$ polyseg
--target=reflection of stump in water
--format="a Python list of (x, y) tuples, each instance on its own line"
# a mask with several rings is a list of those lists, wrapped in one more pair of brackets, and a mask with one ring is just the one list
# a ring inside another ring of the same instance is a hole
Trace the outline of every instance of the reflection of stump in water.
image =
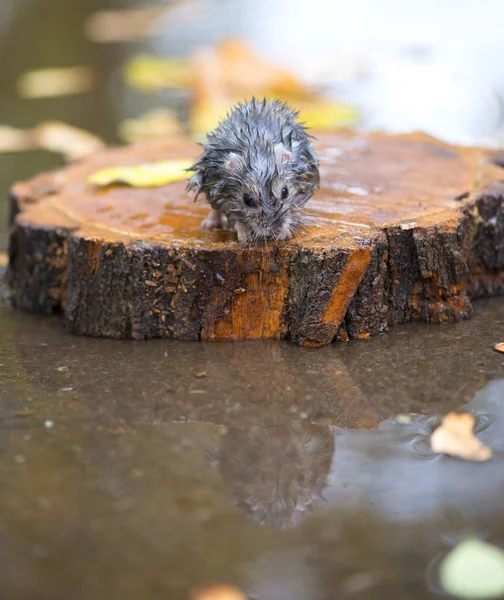
[[(375, 428), (381, 421), (374, 404), (363, 395), (355, 381), (349, 377), (344, 363), (332, 352), (301, 352), (294, 346), (282, 343), (232, 344), (177, 344), (167, 343), (135, 344), (70, 337), (60, 331), (55, 321), (40, 320), (33, 316), (14, 313), (15, 332), (12, 343), (12, 354), (18, 356), (23, 373), (18, 374), (30, 384), (30, 396), (54, 394), (81, 398), (90, 417), (108, 428), (136, 427), (142, 424), (194, 421), (246, 428), (256, 425), (279, 424), (298, 418), (319, 424), (353, 428)], [(52, 412), (67, 411), (71, 405), (58, 402)]]
[(222, 442), (215, 455), (216, 465), (235, 503), (254, 521), (276, 528), (287, 528), (297, 525), (312, 509), (314, 503), (321, 498), (326, 485), (335, 449), (334, 436), (329, 427), (316, 426), (308, 423), (294, 422), (288, 425), (263, 427), (254, 427), (248, 430), (230, 429), (223, 437)]

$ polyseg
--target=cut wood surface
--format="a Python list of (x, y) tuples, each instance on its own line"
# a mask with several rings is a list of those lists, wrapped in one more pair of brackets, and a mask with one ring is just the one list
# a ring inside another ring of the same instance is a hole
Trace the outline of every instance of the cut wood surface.
[(234, 232), (205, 232), (199, 227), (209, 208), (203, 200), (195, 204), (182, 181), (158, 188), (136, 189), (118, 186), (97, 190), (86, 185), (86, 178), (100, 168), (198, 156), (201, 148), (189, 141), (146, 144), (108, 150), (63, 168), (14, 185), (11, 197), (12, 222), (9, 277), (14, 305), (40, 314), (62, 311), (67, 331), (82, 335), (139, 339), (162, 337), (190, 340), (290, 339), (305, 346), (321, 346), (336, 339), (365, 338), (412, 319), (443, 324), (471, 316), (473, 297), (504, 293), (504, 176), (502, 169), (490, 163), (485, 150), (450, 146), (422, 134), (391, 136), (380, 134), (359, 135), (348, 132), (316, 135), (321, 168), (321, 187), (306, 206), (307, 224), (304, 232), (291, 241), (252, 247), (238, 243)]

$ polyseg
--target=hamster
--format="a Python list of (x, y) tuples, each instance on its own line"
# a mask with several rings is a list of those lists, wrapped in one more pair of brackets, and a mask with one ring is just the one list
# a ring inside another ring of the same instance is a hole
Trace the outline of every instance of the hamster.
[(239, 241), (253, 244), (271, 240), (279, 241), (291, 238), (302, 226), (302, 208), (312, 195), (320, 180), (318, 161), (305, 127), (296, 121), (298, 113), (281, 101), (253, 100), (238, 104), (208, 137), (207, 143), (203, 144), (204, 152), (190, 170), (195, 172), (188, 182), (187, 190), (196, 192), (195, 199), (203, 193), (213, 209), (201, 225), (205, 229), (224, 228), (228, 225), (236, 230)]

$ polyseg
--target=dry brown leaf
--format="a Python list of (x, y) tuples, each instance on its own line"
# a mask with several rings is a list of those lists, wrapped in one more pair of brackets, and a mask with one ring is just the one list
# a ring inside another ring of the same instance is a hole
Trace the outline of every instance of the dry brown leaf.
[(274, 64), (258, 55), (239, 39), (227, 39), (216, 47), (215, 51), (222, 75), (224, 85), (231, 95), (241, 97), (254, 94), (259, 96), (271, 94), (276, 96), (305, 98), (311, 95), (297, 78), (288, 70)]
[(239, 40), (227, 40), (216, 47), (199, 47), (190, 58), (193, 87), (193, 112), (197, 114), (209, 112), (208, 107), (228, 106), (238, 99), (254, 96), (259, 97), (271, 95), (276, 96), (308, 97), (303, 87), (291, 73), (264, 60), (253, 52)]
[(37, 414), (38, 412), (37, 410), (33, 409), (34, 410), (26, 409), (25, 410), (16, 412), (16, 417), (21, 418), (33, 416)]
[(98, 43), (109, 43), (134, 40), (167, 34), (167, 23), (171, 22), (177, 25), (192, 20), (198, 16), (203, 6), (201, 0), (185, 0), (166, 4), (149, 6), (118, 10), (102, 10), (91, 15), (85, 23), (85, 35), (92, 41)]
[(492, 456), (492, 451), (477, 438), (474, 436), (473, 431), (475, 420), (471, 414), (467, 413), (452, 413), (446, 415), (441, 424), (431, 435), (431, 447), (433, 452), (445, 454), (461, 458), (465, 460), (481, 462), (489, 460)]
[(136, 119), (127, 119), (120, 124), (118, 132), (121, 139), (126, 142), (130, 143), (134, 142), (181, 136), (183, 133), (182, 127), (175, 114), (171, 111), (167, 109), (155, 109)]
[(191, 62), (193, 97), (190, 119), (190, 130), (193, 135), (198, 135), (213, 129), (229, 110), (229, 106), (245, 98), (255, 97), (279, 98), (288, 102), (300, 110), (299, 120), (306, 122), (307, 126), (315, 129), (326, 130), (354, 124), (357, 118), (357, 112), (353, 107), (316, 96), (291, 73), (287, 70), (272, 64), (258, 56), (238, 40), (227, 40), (215, 48), (201, 47), (191, 56)]
[(235, 586), (228, 584), (212, 584), (214, 585), (209, 585), (198, 588), (190, 594), (190, 600), (246, 600), (246, 596)]
[(198, 113), (204, 112), (208, 106), (228, 106), (238, 100), (245, 98), (270, 96), (292, 101), (302, 99), (308, 99), (312, 96), (297, 79), (289, 71), (272, 64), (258, 56), (239, 40), (227, 40), (216, 47), (199, 47), (193, 54), (190, 60), (192, 77), (193, 97), (193, 112)]
[(20, 97), (27, 98), (33, 98), (52, 97), (75, 94), (86, 92), (93, 88), (95, 84), (95, 77), (93, 72), (89, 67), (83, 66), (75, 66), (77, 67), (59, 68), (49, 68), (26, 72), (19, 77), (17, 84), (17, 92)]
[(23, 151), (32, 149), (34, 145), (32, 137), (32, 131), (19, 129), (4, 125), (6, 126), (0, 126), (0, 153), (6, 153)]
[(44, 122), (37, 126), (33, 132), (33, 138), (37, 146), (51, 151), (61, 153), (69, 160), (76, 160), (84, 157), (88, 155), (104, 149), (105, 145), (103, 141), (93, 134), (61, 122)]
[(495, 345), (494, 349), (498, 352), (504, 353), (504, 342), (502, 342)]

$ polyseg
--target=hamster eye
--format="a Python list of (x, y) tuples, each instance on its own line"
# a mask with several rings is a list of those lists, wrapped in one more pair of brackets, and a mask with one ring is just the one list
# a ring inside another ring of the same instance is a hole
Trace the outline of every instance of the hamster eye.
[(289, 193), (289, 191), (287, 187), (283, 187), (281, 191), (281, 198), (284, 200), (288, 197)]
[(250, 207), (254, 207), (256, 206), (256, 202), (252, 196), (247, 194), (245, 194), (243, 199), (246, 206)]

